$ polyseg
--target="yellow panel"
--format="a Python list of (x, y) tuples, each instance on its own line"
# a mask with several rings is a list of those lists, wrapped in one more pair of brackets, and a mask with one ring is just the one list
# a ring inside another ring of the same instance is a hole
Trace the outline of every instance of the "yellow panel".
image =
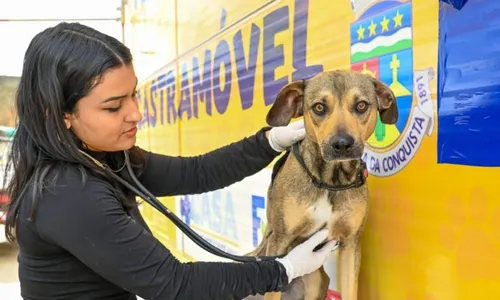
[[(175, 155), (179, 153), (177, 128), (162, 126), (169, 121), (165, 110), (161, 110), (172, 93), (170, 90), (164, 90), (166, 83), (175, 87), (171, 82), (171, 77), (158, 78), (158, 72), (166, 68), (171, 68), (171, 74), (176, 74), (176, 34), (175, 11), (175, 0), (148, 0), (133, 4), (131, 11), (131, 28), (133, 38), (131, 42), (136, 72), (140, 81), (138, 88), (139, 107), (143, 116), (139, 131), (137, 144), (147, 150), (162, 154)], [(165, 217), (145, 202), (143, 211), (144, 218), (160, 241), (173, 249), (177, 246), (177, 231), (175, 226)], [(176, 211), (175, 201), (172, 197), (159, 198), (170, 210)], [(173, 98), (167, 101), (178, 101)], [(156, 73), (156, 76), (149, 76)], [(176, 81), (174, 76), (172, 80)]]
[(183, 0), (178, 2), (178, 22), (179, 38), (178, 42), (179, 50), (179, 54), (184, 54), (189, 50), (198, 46), (218, 33), (224, 28), (229, 27), (260, 8), (271, 2), (280, 2), (273, 0), (259, 0), (243, 1), (221, 0)]
[(127, 37), (128, 39), (127, 44), (131, 47), (134, 57), (137, 75), (141, 81), (147, 76), (157, 71), (163, 66), (174, 61), (176, 57), (176, 45), (175, 0), (149, 0), (138, 3), (136, 9), (132, 4), (130, 10), (130, 23), (128, 27), (130, 32)]
[[(163, 103), (159, 94), (147, 103), (149, 119), (154, 126), (141, 128), (150, 135), (144, 135), (141, 142), (162, 153), (189, 155), (204, 153), (253, 133), (265, 125), (265, 116), (279, 88), (292, 81), (308, 77), (322, 70), (358, 68), (382, 77), (400, 96), (410, 91), (406, 110), (400, 110), (401, 116), (409, 121), (401, 128), (387, 127), (388, 140), (374, 136), (368, 144), (365, 158), (370, 166), (370, 210), (362, 244), (363, 248), (360, 288), (360, 299), (406, 300), (417, 299), (496, 299), (500, 294), (500, 275), (497, 255), (500, 250), (499, 219), (500, 207), (494, 181), (500, 174), (499, 168), (468, 167), (437, 164), (437, 77), (438, 1), (420, 0), (391, 2), (398, 7), (381, 7), (391, 1), (340, 0), (333, 2), (329, 0), (293, 0), (275, 1), (212, 38), (220, 29), (220, 17), (223, 7), (227, 12), (226, 24), (231, 24), (261, 7), (267, 1), (178, 1), (179, 22), (178, 27), (180, 58), (157, 73), (151, 79), (175, 72), (174, 87), (164, 88)], [(240, 228), (237, 240), (227, 235), (217, 241), (225, 246), (235, 245), (235, 249), (251, 249), (253, 236), (252, 227), (252, 207), (246, 198), (248, 193), (262, 194), (270, 178), (265, 173), (248, 188), (237, 184), (232, 193), (244, 195), (237, 199), (234, 225)], [(411, 37), (411, 44), (404, 41), (397, 46), (408, 50), (391, 52), (383, 48), (373, 50), (372, 44), (351, 46), (361, 40), (385, 31), (398, 29), (400, 23), (402, 28), (410, 24), (400, 35)], [(210, 202), (205, 215), (196, 217), (209, 223), (229, 217), (229, 212), (213, 203), (221, 200), (212, 194), (205, 200)], [(160, 236), (175, 236), (175, 231), (164, 218), (152, 213), (148, 219)], [(351, 54), (361, 48), (372, 49), (372, 61), (364, 53)], [(412, 147), (411, 153), (400, 159), (403, 147)], [(367, 62), (353, 65), (353, 59), (365, 57)], [(147, 83), (141, 92), (151, 94)], [(424, 96), (424, 89), (429, 89), (430, 99)], [(208, 224), (199, 231), (210, 232)]]
[[(143, 119), (139, 126), (139, 132), (137, 144), (147, 150), (162, 154), (177, 156), (180, 152), (179, 145), (178, 127), (175, 125), (173, 117), (176, 111), (172, 111), (172, 107), (176, 106), (178, 99), (176, 90), (178, 85), (174, 75), (177, 71), (176, 64), (174, 63), (166, 66), (158, 71), (155, 76), (150, 77), (139, 84), (138, 91), (139, 108), (143, 115)], [(147, 204), (143, 204), (148, 207), (145, 210), (145, 218), (151, 228), (162, 242), (174, 248), (177, 247), (177, 231), (175, 225), (164, 216)], [(158, 199), (172, 211), (176, 211), (175, 199), (171, 196)], [(167, 126), (170, 122), (173, 126)], [(162, 177), (157, 179), (161, 181)]]

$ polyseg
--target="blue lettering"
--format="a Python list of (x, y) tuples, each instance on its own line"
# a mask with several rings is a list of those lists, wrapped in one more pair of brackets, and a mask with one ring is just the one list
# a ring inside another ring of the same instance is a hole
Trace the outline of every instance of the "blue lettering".
[(259, 242), (259, 237), (258, 233), (261, 228), (261, 224), (262, 222), (258, 212), (264, 210), (265, 206), (265, 198), (261, 196), (252, 195), (252, 230), (253, 246), (256, 248)]
[(160, 96), (160, 101), (159, 99), (160, 107), (160, 121), (161, 125), (164, 125), (164, 109), (165, 111), (164, 104), (165, 100), (164, 99), (165, 88), (167, 84), (166, 80), (166, 76), (167, 75), (163, 74), (158, 77), (157, 85)]
[(183, 63), (182, 66), (182, 71), (181, 94), (181, 98), (180, 102), (178, 115), (181, 120), (183, 112), (187, 112), (187, 120), (191, 119), (192, 115), (191, 102), (191, 96), (189, 80), (187, 67), (187, 63)]
[(141, 89), (138, 89), (137, 91), (137, 95), (138, 107), (143, 107), (142, 112), (142, 117), (141, 121), (139, 121), (138, 125), (138, 129), (142, 129), (144, 125), (144, 124), (148, 122), (147, 109), (147, 102), (144, 98), (143, 100), (143, 95)]
[(149, 117), (151, 127), (154, 128), (156, 127), (157, 115), (157, 113), (155, 101), (159, 98), (158, 96), (158, 92), (157, 79), (153, 79), (151, 84), (150, 93), (150, 101), (152, 112), (152, 113)]
[(323, 71), (323, 65), (317, 65), (307, 66), (306, 60), (307, 54), (307, 37), (308, 15), (309, 0), (295, 0), (294, 20), (293, 39), (293, 66), (295, 70), (292, 75), (292, 81), (297, 81), (306, 78), (310, 78)]
[[(140, 126), (147, 122), (154, 128), (158, 122), (162, 125), (175, 123), (178, 118), (185, 119), (200, 118), (200, 103), (205, 103), (205, 114), (211, 117), (213, 104), (219, 114), (224, 114), (229, 106), (233, 81), (232, 74), (232, 54), (230, 50), (234, 51), (234, 60), (242, 111), (252, 107), (254, 102), (257, 63), (259, 59), (259, 49), (262, 43), (263, 86), (264, 102), (266, 106), (271, 105), (280, 89), (289, 82), (311, 77), (323, 71), (323, 64), (307, 65), (307, 31), (309, 0), (295, 0), (293, 16), (290, 17), (290, 6), (282, 6), (264, 16), (262, 29), (255, 24), (251, 24), (248, 48), (245, 49), (242, 30), (237, 31), (232, 38), (232, 48), (227, 40), (220, 40), (214, 52), (210, 49), (205, 49), (203, 63), (200, 57), (192, 57), (192, 70), (187, 61), (180, 66), (180, 101), (176, 103), (176, 70), (171, 70), (148, 83), (138, 96), (139, 102), (143, 106), (146, 117)], [(284, 44), (275, 44), (275, 36), (290, 29), (289, 22), (292, 17), (293, 26), (292, 39), (292, 65), (294, 70), (290, 76), (276, 77), (276, 70), (283, 66), (285, 62)], [(157, 119), (156, 99), (160, 101), (160, 123)], [(221, 26), (225, 26), (224, 11), (221, 17)], [(263, 42), (260, 42), (262, 32)], [(167, 114), (167, 122), (164, 121)]]
[(149, 127), (151, 126), (150, 123), (150, 117), (149, 108), (150, 96), (151, 96), (149, 92), (150, 88), (150, 85), (148, 84), (147, 83), (144, 87), (142, 92), (141, 95), (143, 95), (143, 109), (146, 121)]
[(412, 129), (416, 130), (418, 134), (421, 134), (421, 129), (422, 131), (424, 127), (423, 125), (425, 121), (425, 119), (420, 117), (415, 117), (415, 123), (412, 127)]
[(380, 173), (380, 163), (378, 158), (372, 156), (371, 158), (370, 156), (370, 163), (369, 161), (370, 170), (375, 173)]
[(167, 79), (167, 120), (168, 124), (175, 123), (177, 116), (177, 112), (175, 104), (176, 89), (175, 74), (174, 70), (170, 70), (166, 75)]
[(413, 130), (409, 130), (409, 142), (413, 148), (418, 142), (418, 138), (415, 134), (415, 131)]
[[(238, 236), (237, 231), (237, 226), (234, 213), (234, 204), (231, 192), (223, 193), (217, 189), (216, 191), (193, 196), (193, 201), (183, 200), (181, 202), (181, 213), (186, 219), (189, 218), (191, 223), (208, 229), (213, 232), (230, 239), (237, 240)], [(223, 204), (223, 198), (225, 201)]]
[(193, 101), (192, 105), (193, 109), (193, 115), (198, 119), (198, 103), (204, 101), (207, 115), (212, 116), (212, 96), (211, 89), (212, 91), (211, 80), (211, 51), (206, 49), (205, 54), (204, 67), (202, 75), (200, 75), (198, 59), (197, 57), (193, 57), (193, 68), (192, 72), (193, 80)]
[(220, 26), (221, 31), (226, 25), (226, 19), (227, 13), (226, 9), (223, 8), (221, 13)]
[(187, 195), (183, 195), (180, 200), (181, 208), (181, 216), (182, 216), (185, 223), (189, 226), (191, 222), (191, 208), (190, 197)]
[[(213, 86), (214, 100), (216, 108), (219, 114), (224, 114), (228, 106), (230, 98), (231, 86), (232, 82), (231, 67), (231, 57), (228, 42), (222, 39), (217, 46), (215, 53), (214, 61), (213, 76)], [(221, 74), (224, 74), (224, 86), (220, 85), (221, 78)], [(224, 73), (221, 72), (221, 64), (224, 68)]]
[(239, 86), (242, 109), (245, 110), (251, 107), (253, 103), (255, 84), (255, 78), (257, 59), (260, 37), (260, 28), (256, 25), (252, 23), (252, 27), (250, 41), (248, 55), (248, 67), (246, 62), (241, 30), (236, 33), (233, 39), (236, 68)]
[(284, 64), (284, 52), (282, 44), (276, 46), (274, 42), (274, 36), (278, 33), (288, 29), (289, 25), (289, 9), (287, 5), (271, 12), (265, 16), (263, 21), (264, 25), (263, 34), (263, 66), (264, 72), (263, 76), (264, 88), (264, 100), (266, 106), (273, 104), (280, 89), (288, 83), (288, 79), (286, 76), (275, 80), (275, 69)]

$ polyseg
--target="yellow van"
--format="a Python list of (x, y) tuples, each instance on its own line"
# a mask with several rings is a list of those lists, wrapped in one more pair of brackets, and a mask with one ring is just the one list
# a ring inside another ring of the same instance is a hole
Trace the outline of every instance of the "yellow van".
[[(500, 176), (500, 126), (500, 44), (498, 38), (500, 30), (500, 2), (481, 0), (414, 1), (366, 0), (256, 0), (246, 1), (224, 0), (137, 0), (128, 2), (126, 9), (125, 42), (133, 51), (140, 81), (139, 99), (144, 118), (140, 125), (139, 144), (144, 148), (167, 154), (188, 156), (204, 153), (247, 136), (265, 125), (265, 116), (279, 89), (289, 82), (312, 76), (324, 70), (353, 69), (377, 77), (389, 85), (397, 96), (400, 118), (396, 124), (378, 127), (368, 143), (364, 158), (369, 168), (370, 212), (362, 240), (363, 252), (360, 279), (360, 299), (383, 300), (500, 299), (500, 205), (496, 176)], [(199, 195), (183, 195), (162, 200), (204, 238), (225, 251), (242, 254), (254, 248), (260, 240), (265, 223), (266, 188), (270, 182), (271, 166), (259, 173), (225, 189)], [(183, 260), (219, 260), (198, 247), (151, 207), (144, 205), (144, 214), (158, 238)], [(326, 266), (331, 279), (331, 299), (338, 298), (335, 276), (335, 256)]]

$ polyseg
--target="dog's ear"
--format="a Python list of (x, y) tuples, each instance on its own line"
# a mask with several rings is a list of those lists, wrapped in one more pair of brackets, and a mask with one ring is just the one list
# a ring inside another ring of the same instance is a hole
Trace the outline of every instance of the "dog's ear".
[(304, 94), (305, 80), (301, 80), (290, 83), (282, 88), (278, 94), (275, 101), (273, 105), (267, 114), (266, 121), (269, 125), (274, 127), (279, 126), (284, 126), (288, 125), (292, 118), (296, 118), (303, 115), (303, 102)]
[(396, 98), (394, 94), (390, 88), (380, 80), (372, 78), (375, 88), (377, 99), (378, 109), (382, 123), (387, 124), (395, 124), (398, 119), (398, 110)]

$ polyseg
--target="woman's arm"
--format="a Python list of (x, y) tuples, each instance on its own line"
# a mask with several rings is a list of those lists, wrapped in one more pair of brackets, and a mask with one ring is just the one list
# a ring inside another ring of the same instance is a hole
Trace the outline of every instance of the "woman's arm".
[(111, 282), (145, 299), (240, 299), (252, 294), (274, 291), (283, 291), (288, 282), (286, 271), (281, 263), (275, 262), (227, 263), (209, 262), (181, 263), (156, 239), (138, 224), (128, 217), (121, 205), (111, 192), (109, 185), (90, 177), (84, 189), (81, 188), (81, 178), (75, 175), (67, 177), (57, 188), (57, 192), (51, 195), (40, 205), (36, 221), (37, 229), (43, 238), (64, 248), (97, 273)]
[(156, 196), (164, 196), (188, 194), (196, 194), (220, 189), (242, 180), (258, 172), (270, 164), (279, 153), (271, 147), (264, 127), (254, 135), (231, 144), (212, 151), (206, 154), (192, 157), (174, 157), (147, 152), (147, 166), (139, 179), (148, 190)]

